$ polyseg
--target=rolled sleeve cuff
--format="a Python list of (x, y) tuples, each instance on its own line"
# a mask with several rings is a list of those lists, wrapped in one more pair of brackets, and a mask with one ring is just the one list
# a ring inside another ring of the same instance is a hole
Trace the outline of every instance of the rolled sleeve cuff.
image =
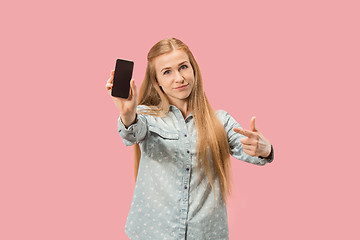
[(140, 142), (145, 136), (146, 134), (146, 127), (145, 118), (140, 116), (138, 113), (136, 116), (136, 121), (127, 128), (125, 126), (121, 120), (121, 116), (119, 116), (118, 121), (118, 131), (123, 140), (123, 141), (126, 146), (130, 146)]

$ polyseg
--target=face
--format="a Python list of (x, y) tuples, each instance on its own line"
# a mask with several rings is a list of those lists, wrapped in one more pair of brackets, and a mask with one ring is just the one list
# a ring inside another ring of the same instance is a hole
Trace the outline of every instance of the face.
[(169, 100), (170, 104), (178, 106), (188, 101), (188, 98), (193, 88), (194, 82), (194, 72), (189, 60), (188, 55), (184, 51), (180, 50), (175, 50), (171, 52), (159, 56), (154, 59), (154, 64), (158, 83), (162, 88), (164, 92), (167, 96)]

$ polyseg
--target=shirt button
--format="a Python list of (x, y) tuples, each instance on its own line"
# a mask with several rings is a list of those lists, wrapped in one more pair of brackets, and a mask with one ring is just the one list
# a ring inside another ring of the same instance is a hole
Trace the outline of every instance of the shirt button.
[(187, 171), (189, 171), (189, 168), (186, 168)]
[(187, 189), (187, 186), (183, 187), (186, 189)]
[(187, 137), (187, 134), (185, 134), (184, 137)]
[(190, 153), (189, 149), (188, 151), (187, 149), (187, 153)]

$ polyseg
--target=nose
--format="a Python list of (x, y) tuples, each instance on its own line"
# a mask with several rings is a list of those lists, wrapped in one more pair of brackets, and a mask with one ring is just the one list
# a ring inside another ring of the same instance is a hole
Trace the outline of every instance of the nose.
[(179, 71), (176, 71), (175, 80), (175, 82), (183, 82), (184, 80), (184, 78)]

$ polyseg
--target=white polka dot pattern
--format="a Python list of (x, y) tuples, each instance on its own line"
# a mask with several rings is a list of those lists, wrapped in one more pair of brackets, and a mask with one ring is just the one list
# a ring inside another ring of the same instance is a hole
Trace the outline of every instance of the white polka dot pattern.
[[(179, 109), (171, 105), (169, 113), (163, 118), (138, 113), (136, 123), (126, 128), (118, 118), (118, 131), (124, 142), (128, 146), (139, 143), (141, 150), (141, 157), (137, 180), (130, 209), (125, 226), (125, 231), (128, 237), (132, 240), (229, 240), (227, 216), (227, 209), (220, 196), (220, 190), (218, 180), (215, 181), (215, 189), (216, 199), (214, 200), (212, 189), (206, 177), (201, 184), (195, 169), (196, 163), (196, 130), (191, 113), (185, 120)], [(256, 165), (266, 165), (266, 160), (249, 156), (243, 152), (240, 140), (243, 136), (232, 131), (234, 127), (241, 127), (227, 112), (221, 110), (216, 113), (223, 124), (228, 137), (231, 153), (236, 158)], [(138, 110), (148, 108), (145, 106), (138, 106)]]

